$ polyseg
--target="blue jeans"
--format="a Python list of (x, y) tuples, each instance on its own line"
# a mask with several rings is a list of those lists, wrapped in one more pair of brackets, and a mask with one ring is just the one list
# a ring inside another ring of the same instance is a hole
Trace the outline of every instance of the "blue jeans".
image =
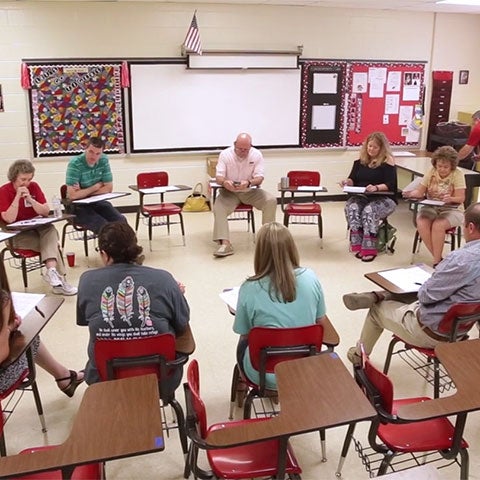
[(107, 200), (85, 205), (75, 205), (73, 211), (76, 216), (75, 223), (84, 227), (92, 231), (97, 235), (104, 224), (114, 222), (127, 222), (126, 218), (114, 207)]

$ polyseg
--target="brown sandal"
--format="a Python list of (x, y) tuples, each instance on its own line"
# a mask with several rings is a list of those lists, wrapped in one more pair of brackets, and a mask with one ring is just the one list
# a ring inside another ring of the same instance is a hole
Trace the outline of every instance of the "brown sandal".
[(61, 388), (59, 387), (61, 391), (71, 398), (74, 394), (76, 389), (84, 380), (84, 378), (79, 379), (78, 376), (77, 372), (70, 370), (69, 369), (70, 375), (71, 376), (57, 379), (54, 380), (58, 383), (63, 381), (70, 380), (69, 384), (65, 387)]

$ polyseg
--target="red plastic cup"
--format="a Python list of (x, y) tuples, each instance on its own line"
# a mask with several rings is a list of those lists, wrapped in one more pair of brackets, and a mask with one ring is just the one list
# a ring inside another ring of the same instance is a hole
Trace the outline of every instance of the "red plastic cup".
[(67, 252), (66, 255), (67, 260), (69, 267), (74, 267), (75, 265), (75, 253), (73, 252)]

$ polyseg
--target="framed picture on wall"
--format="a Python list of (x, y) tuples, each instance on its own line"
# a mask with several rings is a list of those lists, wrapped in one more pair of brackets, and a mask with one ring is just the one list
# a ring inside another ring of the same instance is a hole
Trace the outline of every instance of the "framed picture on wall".
[(460, 70), (459, 73), (459, 84), (465, 85), (468, 84), (469, 76), (469, 71), (467, 70)]

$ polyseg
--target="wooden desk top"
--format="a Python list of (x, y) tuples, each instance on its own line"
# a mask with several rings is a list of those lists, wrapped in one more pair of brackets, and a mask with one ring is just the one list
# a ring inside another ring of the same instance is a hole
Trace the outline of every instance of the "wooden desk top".
[(436, 354), (442, 364), (455, 384), (457, 391), (453, 395), (415, 404), (402, 406), (398, 411), (398, 417), (410, 420), (427, 419), (459, 413), (480, 410), (480, 376), (480, 339), (469, 340), (450, 343), (439, 343), (435, 349)]
[(175, 342), (175, 347), (177, 352), (189, 355), (195, 351), (196, 346), (190, 324), (188, 324), (185, 332), (181, 335), (176, 337)]
[[(420, 285), (415, 289), (410, 290), (406, 290), (395, 284), (391, 282), (381, 275), (380, 273), (388, 271), (398, 270), (398, 267), (393, 269), (383, 270), (378, 272), (374, 272), (366, 273), (364, 276), (371, 281), (385, 290), (391, 293), (398, 294), (412, 293), (417, 292), (420, 287)], [(417, 265), (413, 265), (408, 267), (399, 267), (404, 269), (419, 267), (431, 274), (433, 273), (434, 269), (428, 265), (422, 264)]]
[(207, 436), (208, 444), (219, 446), (229, 446), (294, 435), (370, 419), (377, 414), (337, 354), (333, 352), (280, 363), (275, 367), (281, 411), (278, 416), (262, 422), (251, 423), (214, 431)]
[[(117, 380), (102, 382), (89, 386), (86, 390), (74, 421), (70, 435), (64, 443), (55, 448), (26, 455), (15, 455), (0, 458), (0, 477), (8, 477), (14, 474), (28, 474), (33, 472), (50, 470), (88, 463), (100, 462), (159, 451), (164, 449), (157, 378), (154, 374)], [(139, 479), (142, 472), (138, 472)]]
[(9, 355), (6, 360), (2, 363), (2, 368), (6, 367), (21, 356), (25, 352), (32, 342), (38, 335), (63, 303), (65, 298), (54, 296), (46, 296), (37, 304), (36, 308), (31, 310), (22, 320), (19, 330), (12, 334), (10, 340), (10, 350)]

